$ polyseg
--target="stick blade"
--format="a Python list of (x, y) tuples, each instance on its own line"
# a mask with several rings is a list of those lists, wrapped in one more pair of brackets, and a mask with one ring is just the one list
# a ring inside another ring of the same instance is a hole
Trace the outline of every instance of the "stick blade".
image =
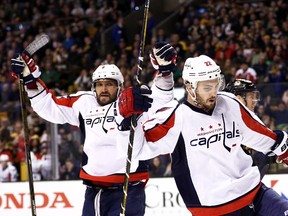
[(31, 55), (31, 56), (41, 48), (46, 45), (49, 41), (50, 40), (48, 35), (44, 33), (39, 35), (26, 47), (25, 51)]

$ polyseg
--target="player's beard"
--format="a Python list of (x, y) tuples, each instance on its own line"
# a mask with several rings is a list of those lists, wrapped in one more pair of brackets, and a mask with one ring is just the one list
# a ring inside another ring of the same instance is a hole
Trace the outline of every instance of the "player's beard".
[(102, 92), (104, 93), (100, 93), (98, 97), (98, 95), (96, 96), (98, 104), (102, 106), (104, 106), (113, 102), (116, 101), (117, 96), (115, 92), (115, 94), (111, 94), (107, 92)]
[(205, 99), (198, 94), (196, 92), (196, 103), (197, 103), (199, 108), (203, 109), (206, 112), (210, 112), (214, 109), (216, 102), (216, 98), (217, 97), (213, 96), (209, 98)]

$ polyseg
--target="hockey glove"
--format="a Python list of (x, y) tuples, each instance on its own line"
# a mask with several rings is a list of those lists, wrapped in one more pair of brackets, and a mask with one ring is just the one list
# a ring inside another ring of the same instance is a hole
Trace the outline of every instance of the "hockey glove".
[(153, 47), (150, 53), (150, 60), (154, 68), (154, 69), (159, 70), (159, 73), (162, 73), (163, 76), (166, 76), (170, 74), (174, 70), (176, 66), (176, 62), (177, 54), (175, 49), (168, 43), (162, 42), (158, 42), (160, 43), (156, 43), (155, 47)]
[(15, 80), (19, 77), (24, 80), (23, 81), (24, 85), (26, 85), (28, 89), (33, 89), (37, 88), (36, 83), (41, 74), (41, 73), (38, 66), (36, 65), (34, 61), (28, 54), (24, 53), (20, 56), (18, 53), (14, 58), (11, 59), (11, 68), (12, 72), (10, 72), (10, 74)]
[(278, 157), (285, 163), (288, 164), (288, 140), (287, 133), (283, 131), (275, 130), (277, 131), (273, 131), (277, 134), (277, 139), (275, 144), (273, 148), (272, 149), (275, 154), (279, 156)]
[(119, 130), (121, 131), (125, 131), (130, 130), (131, 122), (131, 116), (127, 118), (124, 118), (118, 127)]
[(41, 71), (40, 71), (38, 66), (35, 63), (35, 62), (29, 54), (24, 51), (21, 56), (24, 61), (28, 67), (30, 73), (26, 75), (27, 74), (23, 73), (23, 80), (25, 85), (27, 85), (27, 88), (37, 88), (36, 82), (41, 75)]
[(13, 79), (13, 81), (18, 79), (18, 77), (23, 78), (23, 76), (22, 75), (24, 70), (25, 64), (23, 61), (23, 60), (20, 59), (20, 55), (18, 54), (14, 56), (11, 60), (11, 70), (10, 74)]
[(118, 101), (119, 111), (121, 115), (125, 118), (127, 118), (134, 114), (140, 114), (147, 111), (151, 106), (153, 99), (148, 97), (153, 92), (149, 89), (136, 87), (130, 87), (126, 89), (125, 89), (121, 95), (120, 96)]

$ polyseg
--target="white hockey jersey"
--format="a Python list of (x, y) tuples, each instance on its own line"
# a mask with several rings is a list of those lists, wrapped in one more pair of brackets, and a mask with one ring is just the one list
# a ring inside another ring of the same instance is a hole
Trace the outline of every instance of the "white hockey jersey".
[(217, 98), (216, 105), (211, 115), (208, 114), (186, 102), (180, 105), (174, 101), (167, 104), (159, 110), (147, 121), (136, 127), (135, 142), (137, 145), (142, 143), (142, 146), (134, 146), (135, 151), (133, 156), (139, 159), (145, 159), (152, 158), (160, 154), (172, 153), (172, 171), (179, 191), (189, 211), (194, 215), (222, 215), (239, 209), (252, 203), (253, 199), (261, 184), (259, 171), (257, 167), (253, 166), (251, 156), (246, 154), (241, 147), (242, 144), (258, 151), (265, 153), (271, 152), (271, 148), (275, 143), (277, 135), (258, 121), (248, 109), (230, 94), (219, 92)]
[(14, 182), (18, 180), (18, 172), (16, 168), (9, 162), (8, 163), (6, 168), (3, 168), (0, 164), (0, 182)]
[[(116, 102), (101, 107), (97, 102), (94, 92), (91, 91), (79, 92), (75, 94), (63, 97), (55, 97), (52, 92), (45, 89), (36, 91), (27, 89), (33, 109), (42, 118), (54, 123), (61, 124), (67, 123), (79, 127), (81, 132), (84, 145), (83, 149), (82, 164), (82, 169), (80, 172), (80, 177), (85, 180), (93, 181), (94, 184), (107, 183), (119, 183), (124, 182), (124, 175), (126, 168), (127, 151), (119, 151), (116, 140), (118, 128), (115, 119), (123, 119), (118, 112), (118, 107)], [(151, 111), (156, 109), (159, 104), (164, 104), (173, 99), (173, 75), (164, 77), (157, 76), (152, 87), (152, 93), (151, 97), (154, 98)], [(138, 160), (133, 160), (131, 164), (131, 170), (130, 181), (140, 180), (149, 178), (147, 166), (138, 168), (139, 164)], [(127, 149), (128, 142), (122, 144), (123, 149)], [(129, 131), (123, 133), (128, 137)], [(164, 91), (161, 87), (165, 87)]]

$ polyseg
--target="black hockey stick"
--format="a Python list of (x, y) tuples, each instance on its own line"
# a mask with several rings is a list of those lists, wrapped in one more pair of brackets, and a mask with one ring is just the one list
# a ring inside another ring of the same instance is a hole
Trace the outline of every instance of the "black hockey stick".
[[(131, 120), (131, 125), (129, 139), (127, 154), (126, 168), (125, 177), (123, 188), (123, 197), (121, 205), (121, 209), (120, 216), (121, 216), (125, 215), (127, 198), (128, 194), (128, 190), (130, 174), (131, 162), (133, 147), (133, 143), (135, 131), (135, 127), (137, 126), (137, 115), (133, 113)], [(146, 36), (148, 17), (149, 8), (150, 0), (146, 0), (145, 3), (143, 22), (142, 27), (140, 44), (139, 51), (138, 62), (138, 66), (137, 73), (135, 78), (138, 86), (141, 86), (141, 75), (144, 57), (143, 53), (144, 51), (145, 46)]]
[[(21, 110), (23, 127), (24, 131), (25, 147), (26, 159), (28, 174), (29, 185), (31, 206), (32, 216), (36, 216), (36, 210), (35, 195), (34, 191), (33, 178), (32, 167), (30, 151), (29, 138), (29, 134), (27, 118), (26, 97), (23, 79), (24, 78), (22, 77), (28, 72), (23, 71), (23, 76), (21, 76), (20, 75), (19, 84), (20, 100), (21, 106)], [(37, 51), (44, 46), (49, 42), (49, 38), (47, 34), (42, 34), (37, 37), (28, 45), (24, 51), (28, 53), (31, 56)]]

